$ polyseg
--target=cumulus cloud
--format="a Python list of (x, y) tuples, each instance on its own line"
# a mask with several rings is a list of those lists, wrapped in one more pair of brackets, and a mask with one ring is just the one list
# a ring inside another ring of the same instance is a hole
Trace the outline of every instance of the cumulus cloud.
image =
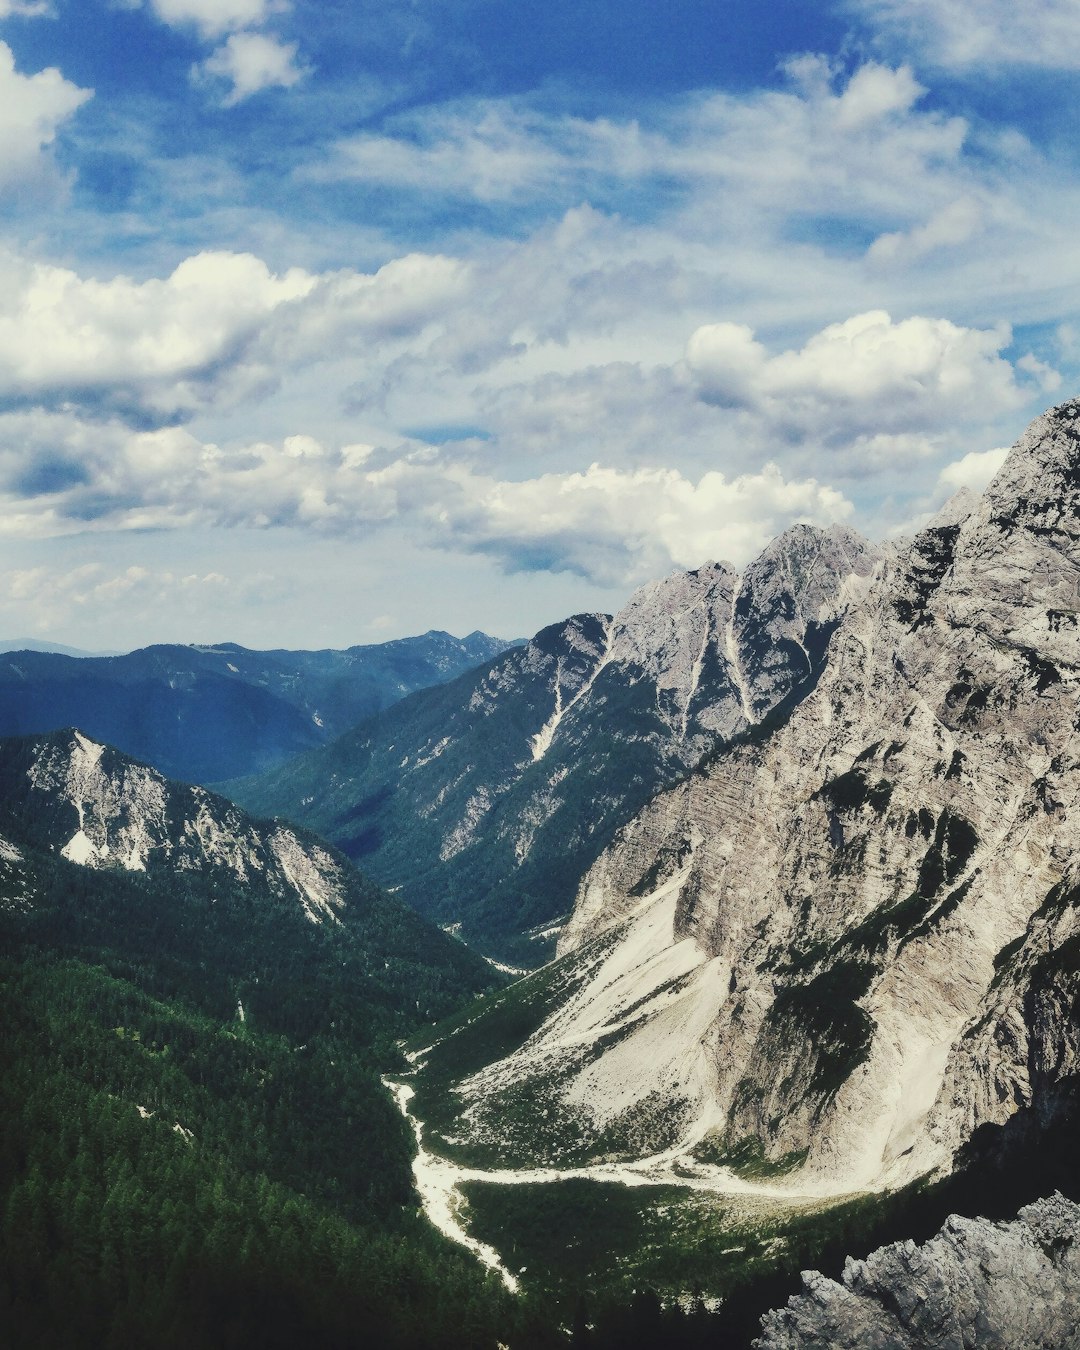
[(686, 362), (702, 398), (722, 405), (745, 408), (794, 433), (848, 439), (854, 434), (875, 435), (939, 428), (958, 419), (982, 417), (1019, 407), (1029, 395), (1018, 386), (1013, 366), (1000, 355), (1012, 340), (1006, 324), (987, 330), (964, 328), (945, 319), (914, 316), (895, 323), (886, 311), (868, 311), (822, 329), (801, 348), (771, 355), (749, 328), (728, 322), (699, 327), (687, 345)]
[(965, 487), (976, 494), (981, 494), (1004, 463), (1010, 449), (1006, 447), (977, 452), (971, 452), (945, 466), (939, 476), (939, 486), (951, 493)]
[(92, 96), (92, 91), (79, 88), (65, 79), (57, 69), (49, 68), (28, 77), (16, 71), (14, 56), (8, 45), (0, 41), (0, 187), (42, 172), (42, 154), (54, 141), (59, 127)]
[(52, 14), (51, 7), (47, 0), (0, 0), (0, 20), (10, 17), (37, 17)]
[(468, 268), (452, 259), (413, 254), (389, 263), (374, 275), (346, 271), (316, 275), (295, 267), (278, 276), (253, 255), (207, 251), (184, 260), (168, 277), (137, 282), (123, 275), (106, 281), (85, 279), (68, 269), (10, 259), (0, 269), (0, 402), (111, 408), (136, 420), (169, 421), (215, 402), (227, 403), (275, 386), (285, 368), (342, 354), (360, 343), (374, 344), (420, 329), (458, 297), (467, 284)]
[(266, 34), (251, 32), (233, 33), (205, 62), (195, 68), (193, 73), (197, 79), (227, 80), (231, 87), (223, 99), (224, 106), (230, 107), (263, 90), (276, 87), (290, 88), (309, 72), (297, 62), (298, 43), (284, 42)]
[(907, 44), (921, 50), (926, 58), (945, 67), (966, 68), (988, 64), (1067, 70), (1080, 69), (1080, 10), (1074, 0), (1032, 0), (1018, 5), (1009, 0), (848, 0), (848, 8), (860, 13), (889, 33), (899, 34)]
[(150, 0), (151, 9), (163, 23), (174, 27), (193, 26), (205, 37), (213, 38), (234, 30), (255, 27), (265, 23), (270, 16), (288, 8), (281, 0)]
[(571, 572), (600, 582), (629, 582), (715, 555), (743, 561), (796, 519), (824, 523), (847, 518), (853, 508), (840, 492), (813, 479), (789, 479), (775, 465), (733, 478), (713, 471), (694, 479), (666, 466), (622, 469), (594, 464), (583, 472), (551, 473), (520, 480), (507, 480), (428, 446), (374, 447), (363, 443), (331, 448), (306, 435), (227, 448), (201, 442), (182, 427), (135, 433), (119, 423), (91, 427), (68, 415), (11, 414), (0, 421), (0, 534), (42, 537), (90, 530), (163, 529), (202, 526), (261, 528), (289, 525), (319, 534), (353, 536), (392, 522), (410, 527), (432, 546), (492, 556), (508, 571)]
[(433, 543), (492, 555), (507, 571), (568, 571), (606, 584), (631, 583), (676, 567), (692, 567), (713, 556), (744, 563), (792, 521), (828, 523), (848, 517), (854, 508), (840, 493), (811, 479), (789, 482), (775, 465), (767, 464), (760, 472), (729, 479), (721, 472), (706, 473), (696, 482), (669, 468), (646, 467), (628, 471), (594, 464), (583, 472), (545, 475), (524, 481), (498, 481), (482, 474), (403, 460), (371, 476), (380, 486), (392, 488), (400, 511), (421, 518)]

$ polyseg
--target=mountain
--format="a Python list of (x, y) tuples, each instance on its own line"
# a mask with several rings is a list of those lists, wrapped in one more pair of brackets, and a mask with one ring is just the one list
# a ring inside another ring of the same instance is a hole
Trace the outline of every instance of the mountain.
[(523, 964), (534, 964), (551, 951), (551, 936), (570, 907), (580, 878), (623, 824), (661, 788), (685, 776), (705, 755), (788, 708), (814, 684), (839, 615), (868, 582), (879, 552), (846, 528), (820, 530), (802, 524), (782, 535), (741, 575), (719, 562), (642, 587), (615, 617), (584, 613), (543, 630), (527, 644), (444, 686), (420, 692), (319, 750), (227, 789), (249, 808), (303, 822), (316, 829), (416, 907), (445, 924), (461, 924), (462, 935)]
[(871, 1346), (887, 1346), (895, 1350), (947, 1350), (964, 1345), (1008, 1346), (1010, 1350), (1073, 1349), (1080, 1346), (1077, 1310), (1080, 1306), (1080, 1208), (1058, 1194), (1024, 1208), (1013, 1222), (1000, 1224), (951, 1216), (938, 1236), (918, 1248), (911, 1241), (877, 1250), (864, 1261), (849, 1261), (839, 1284), (811, 1271), (803, 1275), (804, 1293), (765, 1318), (756, 1350), (805, 1350), (826, 1345), (836, 1350), (858, 1350)]
[(729, 1186), (740, 1172), (793, 1194), (827, 1197), (897, 1186), (949, 1168), (970, 1139), (1025, 1112), (1044, 1121), (1076, 1078), (1080, 1038), (1080, 875), (1079, 850), (1080, 404), (1070, 402), (1038, 419), (1019, 442), (977, 507), (956, 523), (932, 526), (883, 560), (867, 592), (851, 597), (815, 686), (783, 717), (722, 749), (627, 823), (583, 878), (555, 965), (516, 986), (449, 1039), (436, 1040), (417, 1077), (416, 1101), (456, 1156), (506, 1164), (576, 1165), (656, 1155), (658, 1174)]
[(509, 644), (476, 632), (461, 640), (435, 630), (422, 636), (339, 651), (253, 651), (231, 644), (212, 646), (159, 645), (112, 657), (67, 656), (56, 652), (22, 651), (0, 654), (0, 736), (47, 732), (72, 724), (181, 780), (207, 783), (253, 772), (328, 740), (414, 690), (443, 682), (490, 659)]
[(283, 1347), (299, 1344), (354, 1346), (361, 1325), (370, 1343), (398, 1347), (494, 1346), (515, 1324), (503, 1292), (419, 1217), (411, 1173), (413, 1140), (379, 1078), (401, 1063), (396, 1040), (459, 1005), (497, 979), (488, 965), (358, 875), (348, 861), (302, 831), (254, 820), (204, 789), (182, 786), (75, 731), (0, 742), (0, 1340), (11, 1346)]
[(81, 658), (120, 655), (116, 652), (92, 652), (60, 644), (46, 642), (32, 638), (0, 640), (0, 654), (17, 651), (30, 651), (57, 654)]

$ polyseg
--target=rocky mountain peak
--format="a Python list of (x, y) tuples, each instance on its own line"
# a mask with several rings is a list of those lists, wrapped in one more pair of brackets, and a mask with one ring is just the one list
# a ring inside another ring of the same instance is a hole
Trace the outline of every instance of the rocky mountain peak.
[(1075, 538), (1080, 490), (1080, 400), (1072, 400), (1049, 410), (1034, 421), (1011, 451), (984, 494), (983, 517), (1006, 527), (1020, 525), (1037, 532), (1047, 530)]
[(782, 1309), (767, 1314), (754, 1350), (809, 1350), (824, 1346), (837, 1350), (889, 1347), (893, 1350), (947, 1350), (970, 1345), (999, 1346), (1017, 1350), (1037, 1350), (1052, 1346), (1064, 1350), (1080, 1346), (1077, 1313), (1080, 1302), (1080, 1208), (1058, 1193), (1021, 1209), (1017, 1218), (1008, 1224), (950, 1216), (939, 1233), (921, 1246), (909, 1241), (881, 1248), (864, 1260), (848, 1260), (839, 1284), (815, 1272), (803, 1273), (803, 1292)]
[(344, 865), (323, 846), (281, 823), (259, 824), (227, 800), (200, 788), (171, 783), (155, 770), (89, 738), (75, 728), (38, 738), (0, 742), (0, 772), (12, 784), (6, 804), (28, 821), (36, 842), (72, 863), (93, 869), (162, 874), (189, 873), (216, 874), (242, 884), (259, 877), (277, 895), (295, 898), (311, 922), (336, 921), (346, 901), (347, 881)]
[(830, 634), (848, 605), (863, 594), (882, 556), (881, 550), (844, 525), (834, 525), (826, 529), (807, 524), (795, 524), (781, 534), (747, 567), (739, 586), (733, 622), (732, 640), (740, 655), (741, 672), (748, 696), (750, 720), (759, 721), (770, 709), (779, 705), (820, 668)]

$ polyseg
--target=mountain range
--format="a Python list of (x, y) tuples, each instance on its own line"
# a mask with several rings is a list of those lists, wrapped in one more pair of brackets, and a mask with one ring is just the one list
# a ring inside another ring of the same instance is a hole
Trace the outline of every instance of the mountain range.
[(792, 1193), (826, 1196), (895, 1187), (947, 1170), (980, 1127), (1001, 1127), (1020, 1109), (1048, 1118), (1076, 1077), (1080, 1030), (1080, 876), (1077, 872), (1080, 529), (1080, 405), (1067, 403), (1034, 423), (983, 496), (959, 521), (933, 525), (879, 560), (870, 584), (852, 596), (831, 637), (821, 673), (785, 717), (726, 744), (620, 828), (581, 881), (556, 965), (516, 987), (518, 1035), (507, 1035), (494, 1008), (486, 1053), (484, 1020), (474, 1016), (465, 1034), (434, 1043), (417, 1077), (453, 1153), (515, 1166), (658, 1157), (661, 1173), (719, 1182), (743, 1170), (776, 1178)]
[(722, 562), (675, 574), (640, 589), (617, 615), (583, 614), (545, 629), (531, 641), (438, 688), (418, 692), (316, 751), (226, 789), (247, 808), (301, 822), (335, 843), (374, 877), (444, 925), (459, 925), (463, 938), (527, 967), (552, 954), (555, 933), (571, 906), (581, 877), (624, 823), (661, 789), (685, 777), (703, 758), (784, 714), (811, 688), (821, 671), (830, 635), (848, 605), (866, 586), (881, 553), (851, 530), (798, 525), (779, 537), (741, 575)]
[(73, 726), (155, 766), (169, 777), (205, 784), (250, 773), (329, 740), (416, 689), (439, 683), (486, 661), (511, 644), (476, 631), (463, 639), (433, 630), (421, 636), (341, 650), (301, 651), (253, 651), (231, 643), (205, 646), (158, 645), (110, 657), (69, 656), (59, 652), (13, 651), (0, 654), (0, 735), (32, 734)]

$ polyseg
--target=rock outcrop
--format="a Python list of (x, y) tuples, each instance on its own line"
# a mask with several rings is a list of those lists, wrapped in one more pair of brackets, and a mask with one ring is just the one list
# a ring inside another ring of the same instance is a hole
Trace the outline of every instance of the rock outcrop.
[(1072, 1350), (1080, 1344), (1080, 1208), (1057, 1194), (1023, 1208), (1015, 1220), (1006, 1224), (951, 1216), (937, 1236), (921, 1246), (909, 1241), (879, 1249), (864, 1260), (848, 1260), (840, 1284), (812, 1271), (803, 1274), (804, 1292), (764, 1318), (756, 1350), (946, 1350), (964, 1350), (975, 1346), (996, 1350)]

